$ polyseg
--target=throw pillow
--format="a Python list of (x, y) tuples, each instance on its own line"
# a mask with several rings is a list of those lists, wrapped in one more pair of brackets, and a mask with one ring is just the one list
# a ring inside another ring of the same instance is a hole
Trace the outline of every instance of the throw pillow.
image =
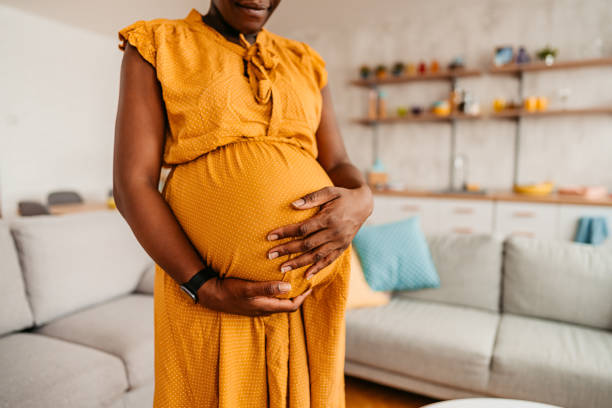
[(365, 307), (372, 307), (386, 305), (390, 300), (390, 292), (373, 291), (370, 287), (365, 279), (363, 270), (359, 258), (355, 249), (351, 249), (350, 276), (347, 301), (347, 310)]
[(439, 287), (440, 283), (425, 237), (420, 227), (420, 221), (418, 217), (412, 217), (397, 222), (375, 225), (363, 225), (355, 236), (353, 242), (361, 262), (366, 280), (372, 289), (380, 291), (414, 290), (418, 289)]

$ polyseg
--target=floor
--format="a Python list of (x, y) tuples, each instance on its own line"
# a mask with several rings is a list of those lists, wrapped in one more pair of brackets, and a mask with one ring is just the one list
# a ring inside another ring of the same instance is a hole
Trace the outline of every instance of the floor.
[(421, 407), (436, 402), (436, 400), (403, 391), (380, 385), (352, 377), (345, 376), (346, 388), (346, 408), (414, 408)]

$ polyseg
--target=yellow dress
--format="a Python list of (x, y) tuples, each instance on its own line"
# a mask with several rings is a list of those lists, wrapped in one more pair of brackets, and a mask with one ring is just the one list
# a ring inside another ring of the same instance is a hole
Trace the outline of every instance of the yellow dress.
[(344, 407), (345, 310), (352, 247), (308, 281), (303, 278), (307, 266), (282, 274), (279, 266), (288, 256), (269, 260), (266, 253), (274, 246), (291, 238), (271, 243), (265, 236), (272, 229), (304, 220), (315, 214), (318, 209), (294, 210), (289, 203), (308, 193), (334, 184), (317, 161), (316, 131), (320, 120), (322, 105), (320, 90), (327, 82), (325, 63), (319, 54), (306, 43), (288, 39), (262, 29), (252, 45), (240, 36), (241, 44), (232, 43), (202, 21), (200, 13), (193, 8), (185, 19), (139, 21), (119, 31), (122, 50), (128, 40), (154, 68), (161, 86), (169, 124), (163, 155), (163, 165), (172, 167), (162, 193), (183, 229), (203, 258), (224, 276), (253, 280), (280, 280), (292, 282), (292, 290), (285, 297), (293, 297), (314, 286), (313, 292), (296, 312), (251, 317), (218, 312), (195, 304), (182, 293), (174, 280), (157, 265), (154, 292), (155, 316), (155, 407), (220, 407), (224, 408), (301, 407), (329, 408)]

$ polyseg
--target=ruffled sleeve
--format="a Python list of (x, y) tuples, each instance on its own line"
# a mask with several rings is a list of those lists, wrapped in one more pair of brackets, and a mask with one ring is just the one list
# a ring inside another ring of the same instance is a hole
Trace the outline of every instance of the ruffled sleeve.
[(325, 61), (317, 51), (307, 44), (303, 43), (305, 47), (307, 52), (310, 56), (314, 73), (315, 79), (320, 89), (326, 86), (328, 81), (328, 74), (326, 69), (326, 65)]
[(128, 42), (138, 50), (142, 57), (154, 67), (156, 66), (156, 52), (154, 31), (151, 26), (145, 21), (138, 21), (122, 29), (118, 32), (119, 42), (120, 40), (119, 49), (121, 50), (125, 50), (126, 44)]

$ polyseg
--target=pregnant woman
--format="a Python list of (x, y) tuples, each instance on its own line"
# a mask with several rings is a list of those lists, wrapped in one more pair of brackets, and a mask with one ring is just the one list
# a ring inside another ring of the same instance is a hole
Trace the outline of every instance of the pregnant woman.
[[(352, 239), (372, 210), (372, 195), (360, 172), (350, 162), (338, 131), (328, 89), (326, 66), (320, 55), (306, 43), (284, 38), (262, 28), (281, 0), (213, 0), (205, 16), (193, 8), (185, 19), (139, 21), (119, 31), (120, 47), (124, 51), (115, 140), (114, 169), (114, 193), (117, 207), (156, 264), (154, 295), (155, 337), (155, 407), (183, 408), (344, 407), (344, 320)], [(161, 166), (171, 168), (161, 195), (158, 189)]]

